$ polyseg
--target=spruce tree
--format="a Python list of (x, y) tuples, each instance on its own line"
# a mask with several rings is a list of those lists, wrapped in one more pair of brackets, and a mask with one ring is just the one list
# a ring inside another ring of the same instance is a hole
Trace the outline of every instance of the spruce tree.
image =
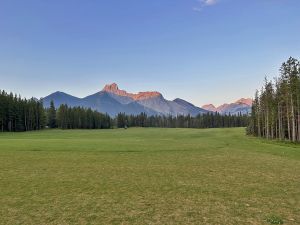
[(56, 111), (53, 100), (51, 100), (50, 104), (50, 108), (48, 110), (48, 126), (51, 128), (55, 128), (56, 126)]

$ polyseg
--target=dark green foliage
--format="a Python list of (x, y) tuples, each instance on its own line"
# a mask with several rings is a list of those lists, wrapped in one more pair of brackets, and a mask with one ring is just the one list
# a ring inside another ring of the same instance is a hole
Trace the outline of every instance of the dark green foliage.
[(128, 126), (128, 120), (126, 115), (124, 114), (126, 113), (119, 113), (116, 118), (117, 127), (120, 128), (124, 128)]
[(263, 137), (269, 139), (289, 140), (295, 142), (300, 142), (300, 65), (299, 61), (293, 58), (289, 58), (287, 62), (283, 63), (280, 69), (280, 77), (273, 82), (266, 80), (264, 86), (260, 92), (256, 92), (251, 115), (250, 123), (247, 130), (248, 134), (252, 134), (259, 137)]
[(48, 118), (48, 126), (51, 128), (55, 128), (56, 126), (56, 110), (55, 108), (54, 103), (52, 100), (50, 103), (50, 107), (47, 112)]
[(111, 128), (111, 119), (108, 114), (106, 114), (100, 113), (96, 111), (92, 111), (91, 109), (87, 109), (80, 107), (67, 107), (69, 106), (63, 104), (58, 108), (56, 117), (57, 119), (57, 126), (62, 129), (100, 129)]
[(11, 93), (9, 94), (4, 91), (0, 92), (0, 127), (1, 131), (23, 131), (38, 130), (42, 129), (45, 125), (45, 111), (41, 102), (34, 99), (33, 98), (29, 100), (20, 98), (22, 97), (15, 95)]
[(183, 128), (212, 128), (235, 127), (246, 127), (248, 124), (249, 116), (240, 114), (236, 115), (221, 115), (217, 113), (200, 114), (195, 117), (179, 115), (177, 117), (169, 116), (148, 116), (144, 113), (137, 115), (126, 115), (123, 113), (119, 113), (115, 119), (115, 123), (117, 127), (122, 128), (127, 126), (132, 127), (148, 127)]

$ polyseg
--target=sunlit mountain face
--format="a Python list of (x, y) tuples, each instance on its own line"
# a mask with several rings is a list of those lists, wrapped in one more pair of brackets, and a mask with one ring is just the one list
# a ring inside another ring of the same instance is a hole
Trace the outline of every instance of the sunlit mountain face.
[(202, 108), (207, 110), (209, 111), (218, 112), (221, 114), (236, 114), (240, 113), (244, 114), (248, 114), (251, 112), (251, 108), (253, 101), (252, 99), (248, 98), (242, 98), (232, 103), (226, 103), (221, 105), (217, 107), (212, 104), (203, 105)]

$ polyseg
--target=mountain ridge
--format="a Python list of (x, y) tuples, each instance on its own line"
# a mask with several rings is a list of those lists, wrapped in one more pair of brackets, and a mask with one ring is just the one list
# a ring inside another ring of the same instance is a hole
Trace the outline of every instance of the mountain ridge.
[[(66, 104), (73, 107), (77, 106), (81, 107), (90, 108), (94, 110), (114, 116), (121, 112), (123, 113), (136, 115), (141, 113), (145, 113), (149, 115), (170, 115), (174, 116), (181, 115), (189, 115), (194, 116), (205, 113), (218, 111), (223, 114), (231, 113), (232, 114), (236, 114), (240, 112), (244, 114), (249, 113), (250, 106), (249, 105), (249, 99), (242, 98), (233, 103), (220, 106), (225, 109), (215, 108), (211, 103), (208, 108), (207, 106), (199, 107), (185, 100), (178, 98), (174, 99), (173, 101), (165, 99), (161, 93), (156, 91), (150, 91), (134, 93), (130, 93), (124, 90), (121, 90), (116, 83), (106, 84), (102, 90), (94, 94), (81, 98), (76, 97), (60, 91), (55, 92), (43, 98), (42, 99), (45, 107), (48, 108), (52, 99), (57, 109), (62, 104)], [(231, 105), (228, 109), (227, 105)]]
[(251, 98), (242, 98), (232, 103), (225, 103), (217, 107), (212, 104), (207, 104), (202, 106), (202, 108), (213, 112), (217, 112), (223, 114), (238, 114), (236, 113), (249, 114), (251, 111), (251, 109), (253, 101)]
[(156, 91), (139, 92), (135, 94), (133, 93), (128, 93), (128, 92), (124, 90), (120, 90), (117, 84), (115, 83), (111, 83), (113, 84), (108, 84), (101, 90), (103, 91), (112, 93), (120, 96), (124, 96), (129, 97), (135, 100), (141, 100), (155, 97), (162, 96), (162, 94)]

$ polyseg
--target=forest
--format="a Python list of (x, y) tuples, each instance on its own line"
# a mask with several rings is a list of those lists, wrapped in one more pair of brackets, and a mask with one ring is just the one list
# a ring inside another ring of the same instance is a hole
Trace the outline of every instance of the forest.
[(156, 116), (148, 116), (144, 113), (137, 115), (126, 115), (123, 113), (119, 113), (115, 119), (114, 123), (118, 128), (127, 127), (150, 127), (173, 128), (213, 128), (246, 127), (248, 124), (249, 116), (240, 114), (236, 115), (222, 115), (216, 112), (216, 113), (199, 114), (195, 117), (191, 117), (190, 115), (179, 115), (175, 117), (173, 116), (162, 116), (164, 115)]
[(86, 109), (81, 107), (69, 107), (64, 104), (62, 105), (56, 110), (54, 106), (54, 102), (52, 101), (48, 110), (47, 108), (47, 114), (48, 122), (47, 126), (51, 128), (55, 128), (57, 127), (63, 129), (107, 129), (112, 127), (112, 120), (110, 116), (106, 114), (100, 113), (96, 111), (91, 110), (90, 108)]
[(269, 139), (273, 139), (286, 140), (294, 142), (300, 142), (300, 65), (299, 60), (291, 57), (282, 64), (279, 71), (281, 75), (273, 80), (265, 79), (264, 84), (260, 91), (257, 90), (255, 96), (250, 119), (249, 125), (247, 130), (248, 134)]
[(23, 99), (19, 96), (15, 95), (11, 93), (9, 94), (4, 91), (0, 91), (0, 127), (1, 131), (8, 131), (12, 132), (17, 131), (24, 131), (39, 130), (45, 127), (46, 121), (46, 115), (45, 111), (41, 102), (33, 98), (28, 100), (27, 99)]

